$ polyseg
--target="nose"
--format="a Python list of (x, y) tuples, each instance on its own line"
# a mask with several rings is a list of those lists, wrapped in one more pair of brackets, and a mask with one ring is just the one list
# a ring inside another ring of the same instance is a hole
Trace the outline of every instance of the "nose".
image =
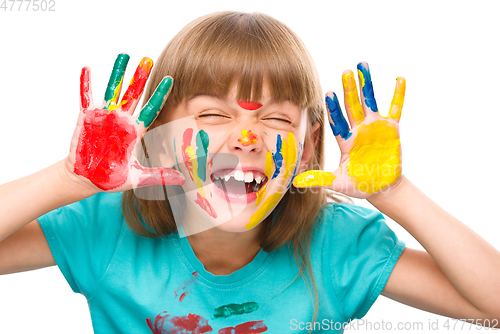
[(259, 153), (262, 149), (262, 141), (260, 137), (250, 129), (242, 129), (239, 133), (235, 133), (230, 140), (230, 149), (234, 151), (239, 151), (245, 153)]

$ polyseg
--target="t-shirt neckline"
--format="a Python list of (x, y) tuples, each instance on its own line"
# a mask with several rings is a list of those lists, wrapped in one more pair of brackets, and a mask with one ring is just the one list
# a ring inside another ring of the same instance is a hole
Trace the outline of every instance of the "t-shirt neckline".
[(208, 281), (217, 284), (232, 284), (241, 281), (251, 280), (265, 270), (275, 254), (266, 252), (261, 248), (252, 261), (240, 269), (228, 275), (215, 275), (207, 271), (202, 263), (197, 258), (191, 246), (187, 237), (181, 237), (176, 233), (177, 238), (176, 239), (179, 244), (182, 251), (182, 254), (194, 271), (195, 271), (202, 277)]

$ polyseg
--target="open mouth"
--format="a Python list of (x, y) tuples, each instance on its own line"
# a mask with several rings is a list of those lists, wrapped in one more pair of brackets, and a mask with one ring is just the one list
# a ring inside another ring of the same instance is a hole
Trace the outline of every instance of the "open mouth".
[(225, 170), (219, 170), (211, 175), (212, 182), (220, 189), (227, 193), (242, 195), (258, 192), (267, 182), (268, 178), (261, 172), (253, 170), (246, 171), (230, 169)]

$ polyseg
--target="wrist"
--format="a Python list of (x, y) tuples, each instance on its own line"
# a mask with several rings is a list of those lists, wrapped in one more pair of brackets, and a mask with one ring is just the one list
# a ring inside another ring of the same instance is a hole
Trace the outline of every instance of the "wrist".
[(68, 164), (70, 165), (66, 158), (56, 163), (57, 172), (62, 185), (67, 193), (77, 201), (91, 196), (101, 191), (96, 187), (88, 180), (75, 174), (68, 169)]
[(392, 202), (394, 198), (398, 197), (398, 193), (399, 194), (409, 185), (410, 181), (402, 174), (399, 179), (394, 183), (378, 192), (366, 198), (372, 205), (377, 206), (380, 202), (380, 204), (388, 202)]

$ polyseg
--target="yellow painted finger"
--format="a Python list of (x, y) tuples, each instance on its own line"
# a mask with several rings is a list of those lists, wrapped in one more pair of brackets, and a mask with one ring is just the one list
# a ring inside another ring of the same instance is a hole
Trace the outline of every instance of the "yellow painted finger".
[(404, 100), (406, 87), (406, 82), (404, 78), (402, 77), (398, 77), (397, 80), (394, 94), (389, 113), (389, 117), (391, 118), (399, 121), (401, 116), (401, 112), (403, 107)]
[(352, 71), (350, 71), (342, 75), (342, 80), (345, 97), (345, 101), (347, 105), (353, 120), (357, 124), (363, 121), (365, 117), (362, 107), (360, 103), (358, 92), (354, 76)]
[(299, 188), (319, 186), (331, 186), (336, 178), (333, 173), (316, 170), (311, 170), (302, 173), (296, 176), (293, 182), (294, 186)]

